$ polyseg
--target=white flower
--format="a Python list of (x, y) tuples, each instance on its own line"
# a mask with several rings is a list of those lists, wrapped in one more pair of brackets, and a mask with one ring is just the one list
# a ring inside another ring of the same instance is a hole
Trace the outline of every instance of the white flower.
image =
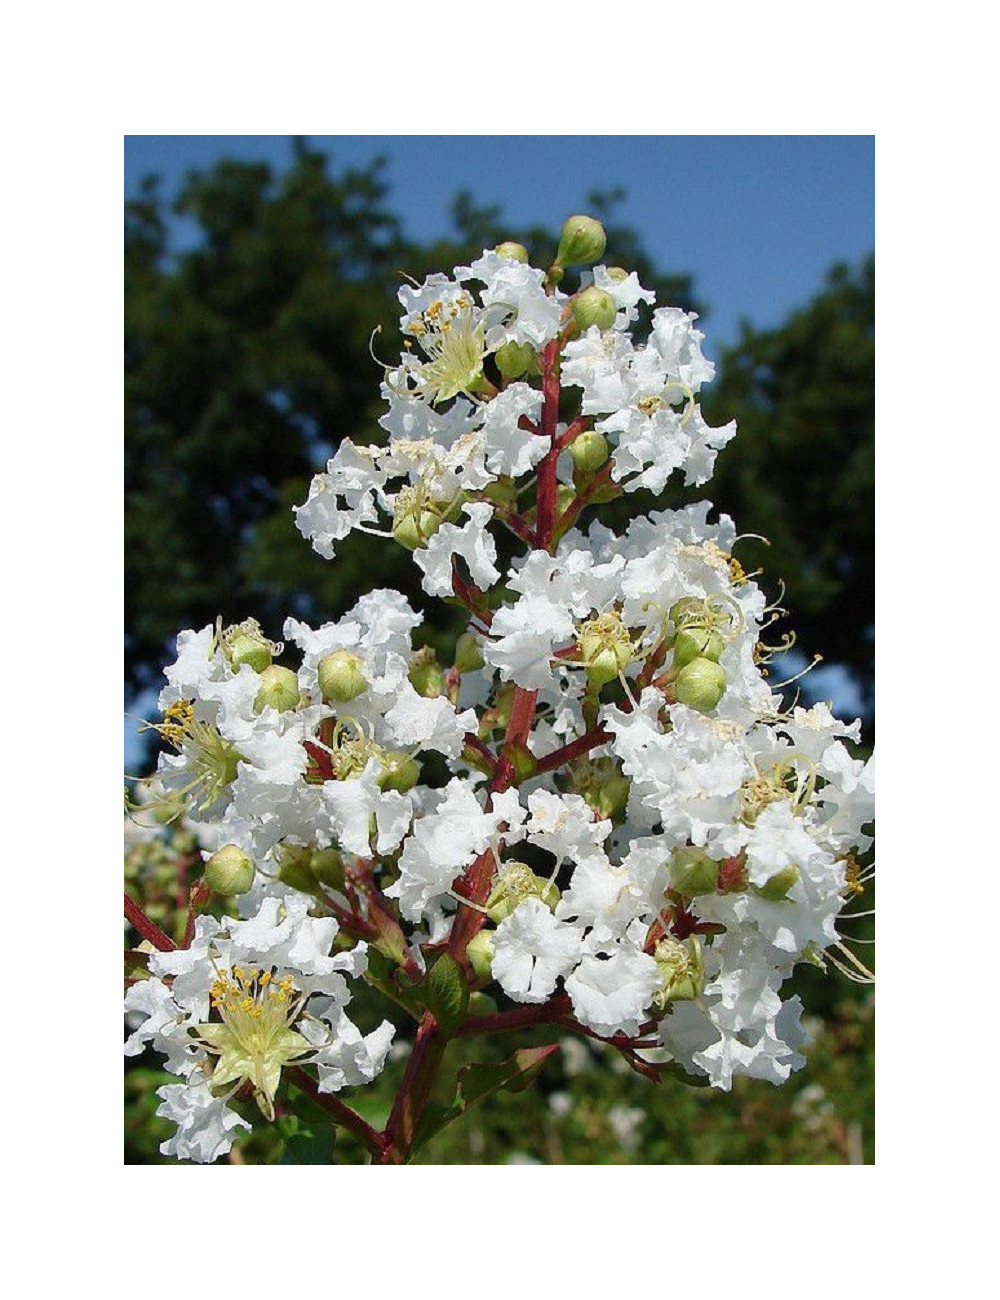
[(600, 951), (587, 954), (566, 981), (566, 990), (572, 1000), (575, 1016), (584, 1024), (604, 1037), (617, 1033), (636, 1035), (661, 981), (660, 973), (654, 958), (627, 943), (604, 945), (599, 943), (593, 944)]
[(452, 580), (452, 560), (457, 554), (465, 560), (472, 578), (481, 588), (487, 589), (500, 579), (501, 575), (495, 564), (497, 556), (496, 545), (487, 527), (493, 516), (493, 508), (487, 503), (467, 503), (462, 507), (469, 521), (462, 525), (444, 523), (428, 540), (426, 546), (415, 552), (414, 559), (425, 575), (421, 586), (431, 596), (451, 596), (453, 591)]
[(557, 920), (542, 899), (530, 897), (522, 901), (514, 911), (500, 923), (495, 934), (492, 967), (493, 976), (509, 996), (520, 1002), (542, 1003), (554, 992), (557, 978), (568, 973), (579, 959), (582, 933), (579, 927)]
[(273, 1119), (275, 1097), (284, 1067), (303, 1063), (320, 1066), (320, 1090), (329, 1090), (374, 1077), (385, 1058), (392, 1029), (387, 1021), (364, 1040), (343, 1009), (351, 998), (344, 974), (357, 977), (364, 970), (366, 945), (329, 955), (338, 927), (334, 919), (308, 916), (309, 899), (289, 891), (262, 899), (255, 914), (244, 920), (200, 916), (190, 948), (154, 954), (148, 961), (150, 978), (131, 986), (125, 1001), (126, 1012), (143, 1018), (124, 1048), (133, 1055), (147, 1043), (166, 1056), (166, 1067), (186, 1081), (160, 1090), (163, 1103), (158, 1113), (176, 1121), (179, 1131), (160, 1148), (164, 1153), (204, 1162), (228, 1152), (239, 1128), (249, 1126), (225, 1105), (229, 1097), (246, 1084), (266, 1119)]

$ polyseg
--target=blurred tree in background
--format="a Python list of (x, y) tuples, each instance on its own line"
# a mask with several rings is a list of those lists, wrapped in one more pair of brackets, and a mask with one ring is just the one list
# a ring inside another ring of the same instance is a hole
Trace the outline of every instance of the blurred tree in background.
[[(157, 682), (179, 629), (254, 615), (274, 638), (289, 612), (316, 623), (337, 617), (372, 585), (398, 587), (417, 608), (427, 609), (410, 556), (354, 533), (341, 547), (336, 564), (321, 563), (295, 529), (292, 511), (343, 435), (361, 441), (378, 439), (380, 369), (368, 352), (373, 329), (383, 327), (373, 350), (390, 360), (399, 352), (397, 289), (403, 274), (416, 278), (472, 259), (505, 238), (523, 242), (538, 266), (551, 261), (558, 231), (510, 228), (498, 207), (478, 208), (467, 192), (453, 201), (453, 231), (432, 244), (413, 244), (388, 206), (381, 161), (368, 169), (333, 172), (325, 155), (296, 140), (290, 169), (278, 177), (267, 164), (222, 161), (206, 173), (191, 172), (170, 207), (198, 223), (203, 239), (193, 250), (172, 257), (167, 232), (167, 204), (153, 177), (126, 207), (126, 691), (133, 696)], [(746, 532), (764, 534), (772, 545), (742, 542), (744, 568), (762, 566), (769, 595), (782, 578), (802, 649), (848, 666), (873, 707), (874, 351), (874, 263), (837, 268), (817, 297), (778, 329), (760, 332), (745, 323), (739, 345), (723, 352), (718, 377), (702, 397), (707, 418), (717, 425), (736, 417), (741, 434), (720, 456), (710, 496)], [(579, 207), (604, 220), (609, 236), (606, 261), (632, 268), (661, 301), (698, 311), (690, 277), (655, 268), (634, 231), (616, 224), (613, 211), (622, 191), (586, 195)], [(613, 505), (620, 516), (650, 509), (656, 500), (641, 491)], [(706, 490), (670, 487), (658, 506), (700, 498)]]

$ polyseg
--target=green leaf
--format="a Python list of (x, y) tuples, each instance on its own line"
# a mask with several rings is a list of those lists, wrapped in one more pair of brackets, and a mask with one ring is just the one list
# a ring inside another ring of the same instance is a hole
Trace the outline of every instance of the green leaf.
[(521, 1091), (531, 1083), (547, 1057), (558, 1050), (558, 1043), (541, 1047), (520, 1049), (512, 1056), (499, 1064), (472, 1064), (465, 1067), (459, 1072), (459, 1095), (465, 1108), (489, 1094), (504, 1088), (514, 1092)]
[(445, 952), (435, 963), (415, 991), (425, 1007), (432, 1012), (439, 1024), (442, 1034), (447, 1037), (463, 1022), (468, 1005), (469, 991), (460, 967), (453, 957)]

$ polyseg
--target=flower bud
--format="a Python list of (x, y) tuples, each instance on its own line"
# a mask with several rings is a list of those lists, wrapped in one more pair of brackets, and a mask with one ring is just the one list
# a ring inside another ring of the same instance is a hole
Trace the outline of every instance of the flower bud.
[(495, 251), (499, 256), (522, 263), (527, 264), (529, 260), (528, 250), (522, 244), (512, 241), (506, 241), (496, 246)]
[(703, 895), (715, 893), (719, 875), (719, 863), (711, 858), (702, 850), (692, 846), (685, 846), (674, 849), (669, 864), (670, 886), (678, 893), (687, 898), (693, 898)]
[(606, 245), (606, 234), (600, 222), (593, 218), (585, 215), (574, 215), (567, 219), (562, 228), (555, 262), (562, 267), (573, 265), (592, 265), (603, 255)]
[(797, 866), (791, 864), (767, 880), (764, 885), (755, 888), (755, 892), (761, 897), (769, 901), (776, 902), (786, 900), (789, 890), (800, 880), (800, 872)]
[(250, 889), (254, 881), (255, 869), (253, 859), (244, 851), (231, 843), (219, 849), (208, 858), (205, 865), (204, 882), (214, 893), (227, 896), (244, 894)]
[(308, 846), (289, 843), (283, 843), (278, 850), (278, 879), (285, 884), (304, 893), (312, 893), (315, 889), (316, 881), (311, 869), (312, 849)]
[(420, 774), (420, 764), (413, 758), (401, 751), (385, 751), (380, 757), (380, 770), (375, 782), (381, 790), (392, 790), (405, 794), (418, 782)]
[(513, 768), (516, 780), (519, 783), (531, 779), (537, 772), (538, 762), (525, 743), (512, 743), (502, 745), (502, 753), (510, 762)]
[(254, 713), (261, 713), (266, 706), (282, 712), (296, 708), (300, 695), (298, 680), (296, 674), (288, 668), (271, 664), (260, 673), (261, 684), (254, 702)]
[(673, 650), (673, 663), (676, 668), (682, 668), (696, 658), (701, 657), (718, 662), (725, 648), (725, 642), (718, 632), (703, 628), (682, 628), (677, 635)]
[(588, 620), (580, 630), (579, 640), (580, 656), (591, 684), (599, 688), (620, 675), (634, 657), (634, 649), (628, 631), (616, 613), (607, 613)]
[(726, 675), (721, 666), (708, 658), (697, 657), (681, 669), (673, 684), (674, 696), (679, 703), (703, 713), (709, 712), (717, 706), (726, 690)]
[(609, 445), (605, 437), (600, 432), (590, 431), (579, 435), (570, 446), (570, 454), (577, 469), (587, 473), (593, 473), (607, 461), (609, 453)]
[(498, 924), (515, 911), (522, 901), (529, 897), (538, 897), (553, 913), (561, 896), (557, 886), (537, 875), (525, 864), (514, 859), (502, 864), (486, 904), (487, 914), (492, 921)]
[(408, 550), (413, 551), (426, 546), (428, 540), (438, 529), (443, 521), (441, 516), (436, 512), (428, 510), (412, 510), (393, 520), (392, 531), (394, 539)]
[(535, 350), (528, 344), (519, 343), (512, 340), (501, 345), (494, 354), (494, 358), (501, 375), (506, 379), (517, 379), (526, 373), (536, 358)]
[(454, 667), (460, 673), (472, 672), (482, 668), (485, 663), (479, 642), (471, 632), (465, 632), (457, 640), (455, 651)]
[(260, 674), (272, 663), (271, 643), (258, 632), (242, 625), (232, 633), (228, 641), (229, 658), (234, 669), (238, 670), (245, 663)]
[(323, 849), (317, 849), (312, 852), (310, 863), (311, 870), (320, 882), (332, 887), (339, 888), (343, 886), (344, 880), (344, 862), (341, 853), (332, 847)]
[(492, 962), (494, 950), (495, 931), (488, 929), (481, 929), (469, 942), (465, 952), (478, 980), (485, 984), (489, 982), (492, 977)]
[(438, 662), (433, 647), (425, 646), (414, 653), (411, 659), (408, 674), (408, 679), (418, 694), (425, 698), (434, 698), (443, 694), (445, 687), (444, 670)]
[(691, 596), (686, 596), (680, 598), (672, 604), (668, 611), (668, 617), (678, 630), (687, 626), (704, 624), (707, 608), (706, 602), (702, 598)]
[(317, 665), (317, 673), (319, 684), (323, 697), (328, 700), (344, 703), (353, 699), (366, 690), (368, 684), (363, 672), (360, 658), (346, 650), (338, 650), (322, 658)]
[(590, 285), (572, 298), (571, 308), (574, 321), (581, 333), (595, 325), (603, 332), (611, 328), (617, 314), (617, 307), (613, 297), (606, 291)]
[(566, 774), (568, 791), (580, 795), (602, 820), (615, 820), (625, 812), (631, 788), (631, 782), (623, 773), (619, 761), (607, 756), (596, 758), (581, 758), (569, 764)]

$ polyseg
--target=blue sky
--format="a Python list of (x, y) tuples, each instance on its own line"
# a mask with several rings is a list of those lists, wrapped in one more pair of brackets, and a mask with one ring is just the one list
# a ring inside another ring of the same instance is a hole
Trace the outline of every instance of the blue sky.
[[(334, 168), (366, 165), (380, 153), (387, 157), (388, 204), (415, 240), (429, 239), (449, 231), (449, 206), (457, 190), (468, 189), (479, 204), (498, 204), (512, 224), (541, 223), (556, 231), (566, 216), (582, 209), (589, 190), (622, 187), (627, 195), (617, 210), (619, 220), (636, 228), (658, 267), (694, 275), (696, 292), (709, 310), (703, 322), (710, 356), (718, 343), (734, 342), (742, 316), (760, 327), (776, 325), (818, 291), (827, 268), (837, 260), (855, 261), (874, 247), (874, 136), (641, 136), (308, 136), (308, 140), (331, 156)], [(206, 168), (222, 157), (269, 161), (280, 171), (291, 158), (287, 136), (182, 136), (125, 136), (125, 194), (135, 194), (143, 174), (160, 173), (167, 196), (173, 194), (188, 168)], [(189, 245), (197, 229), (178, 220), (172, 230), (179, 247)]]

